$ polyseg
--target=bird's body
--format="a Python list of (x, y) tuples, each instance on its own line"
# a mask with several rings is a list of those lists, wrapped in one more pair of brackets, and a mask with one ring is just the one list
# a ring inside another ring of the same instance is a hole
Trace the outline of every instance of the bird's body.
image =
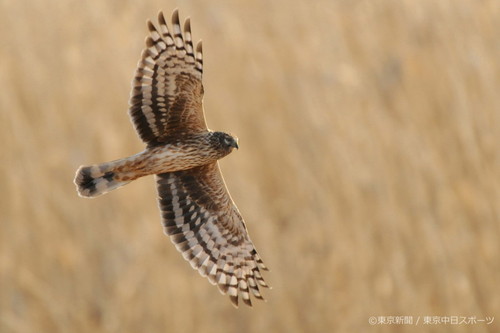
[(239, 294), (246, 305), (251, 305), (250, 294), (257, 298), (262, 299), (258, 286), (268, 287), (259, 271), (267, 269), (257, 253), (248, 235), (244, 221), (226, 189), (217, 161), (230, 153), (234, 148), (238, 148), (237, 140), (229, 134), (210, 131), (206, 125), (202, 106), (203, 86), (201, 81), (203, 68), (201, 42), (197, 43), (196, 52), (193, 46), (189, 18), (185, 23), (183, 36), (176, 9), (172, 17), (173, 30), (171, 34), (161, 11), (158, 17), (159, 29), (148, 20), (149, 36), (134, 78), (129, 113), (139, 135), (146, 144), (146, 149), (142, 152), (132, 156), (106, 163), (80, 167), (77, 172), (75, 182), (79, 194), (84, 197), (95, 197), (115, 189), (143, 176), (155, 175), (164, 230), (187, 261), (212, 283), (217, 285), (223, 294), (228, 294), (233, 304), (237, 306)]
[[(230, 153), (232, 149), (237, 147), (236, 141), (227, 134), (220, 132), (213, 132), (207, 131), (175, 138), (156, 146), (149, 147), (144, 151), (132, 156), (113, 161), (90, 166), (82, 166), (77, 172), (76, 182), (79, 194), (84, 197), (93, 197), (101, 195), (126, 184), (140, 177), (184, 170), (213, 163)], [(228, 147), (225, 146), (224, 140), (228, 140)]]

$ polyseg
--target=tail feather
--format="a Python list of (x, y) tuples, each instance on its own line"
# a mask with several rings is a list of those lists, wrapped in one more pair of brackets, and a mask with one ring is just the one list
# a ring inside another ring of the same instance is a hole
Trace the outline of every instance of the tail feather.
[(76, 184), (79, 195), (83, 197), (95, 197), (106, 193), (124, 185), (130, 182), (130, 180), (124, 181), (119, 179), (114, 171), (105, 163), (101, 165), (85, 166), (81, 166), (77, 171), (74, 183)]

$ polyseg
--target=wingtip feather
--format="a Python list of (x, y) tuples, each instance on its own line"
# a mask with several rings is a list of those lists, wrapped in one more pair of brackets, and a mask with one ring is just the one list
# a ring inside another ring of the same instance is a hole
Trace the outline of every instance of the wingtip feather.
[(177, 7), (176, 10), (175, 8), (172, 14), (172, 22), (175, 24), (180, 24), (179, 17), (179, 12)]

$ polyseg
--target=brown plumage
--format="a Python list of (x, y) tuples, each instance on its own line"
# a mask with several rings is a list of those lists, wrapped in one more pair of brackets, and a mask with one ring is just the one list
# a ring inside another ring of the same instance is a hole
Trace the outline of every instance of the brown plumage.
[(122, 186), (135, 179), (149, 175), (156, 175), (160, 208), (165, 232), (186, 260), (212, 283), (217, 285), (223, 294), (228, 294), (233, 305), (237, 306), (240, 295), (244, 303), (251, 306), (251, 295), (262, 300), (259, 287), (268, 287), (259, 271), (267, 270), (248, 235), (244, 221), (228, 192), (218, 166), (218, 160), (229, 154), (234, 148), (238, 148), (237, 140), (229, 134), (210, 131), (206, 126), (202, 104), (203, 92), (202, 78), (203, 66), (201, 41), (194, 49), (191, 37), (190, 20), (186, 19), (182, 33), (177, 10), (172, 14), (172, 30), (168, 29), (164, 16), (160, 11), (158, 18), (158, 28), (150, 21), (146, 22), (150, 33), (146, 40), (146, 48), (142, 53), (134, 79), (130, 102), (129, 114), (140, 137), (146, 144), (146, 150), (133, 156), (102, 164), (79, 167), (75, 180), (79, 195), (85, 197), (95, 197)]

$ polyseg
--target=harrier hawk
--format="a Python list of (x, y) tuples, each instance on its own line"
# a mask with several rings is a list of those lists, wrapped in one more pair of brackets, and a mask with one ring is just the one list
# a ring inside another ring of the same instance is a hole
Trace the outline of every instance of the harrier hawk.
[(258, 286), (267, 287), (260, 270), (267, 270), (248, 235), (244, 221), (228, 192), (217, 162), (238, 147), (237, 139), (226, 133), (210, 131), (205, 122), (202, 103), (203, 93), (202, 76), (203, 68), (201, 40), (194, 49), (191, 36), (190, 19), (186, 19), (182, 33), (177, 9), (172, 14), (172, 30), (168, 29), (163, 13), (158, 14), (158, 28), (148, 20), (149, 34), (132, 85), (129, 114), (137, 132), (146, 145), (146, 150), (133, 156), (101, 164), (80, 167), (76, 174), (75, 182), (79, 195), (83, 197), (95, 197), (120, 187), (140, 177), (154, 174), (156, 178), (160, 208), (165, 232), (185, 259), (224, 294), (228, 294), (233, 304), (237, 307), (239, 294), (245, 304), (251, 306), (250, 294), (259, 299), (263, 299)]

